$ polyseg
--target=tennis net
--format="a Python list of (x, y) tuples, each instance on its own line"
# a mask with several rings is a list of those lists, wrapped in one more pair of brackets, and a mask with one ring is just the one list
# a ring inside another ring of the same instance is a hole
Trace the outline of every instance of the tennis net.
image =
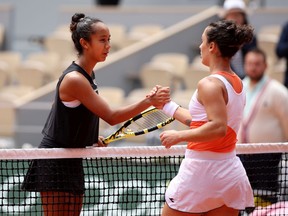
[[(62, 185), (66, 186), (65, 179), (73, 179), (75, 173), (81, 172), (78, 167), (73, 167), (74, 162), (80, 160), (83, 167), (85, 192), (81, 215), (118, 216), (159, 216), (164, 202), (164, 194), (169, 181), (176, 175), (185, 151), (184, 144), (167, 149), (161, 146), (117, 147), (74, 149), (0, 149), (0, 215), (6, 216), (11, 215), (43, 215), (40, 193), (29, 190), (23, 190), (23, 181), (32, 161), (60, 161), (61, 168), (64, 172), (55, 179), (50, 180), (48, 174), (42, 173), (40, 179), (44, 185), (46, 178), (49, 184), (53, 181), (61, 181)], [(287, 189), (288, 181), (288, 143), (259, 143), (257, 144), (237, 144), (237, 153), (243, 163), (254, 191), (256, 208), (242, 211), (240, 215), (264, 215), (262, 211), (282, 211), (278, 215), (288, 215), (288, 193)], [(46, 166), (39, 169), (47, 170)]]

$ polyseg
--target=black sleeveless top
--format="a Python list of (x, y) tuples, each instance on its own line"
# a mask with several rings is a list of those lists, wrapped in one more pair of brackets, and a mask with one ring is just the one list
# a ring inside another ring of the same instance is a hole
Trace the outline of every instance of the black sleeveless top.
[(99, 117), (86, 108), (83, 104), (73, 108), (66, 107), (62, 102), (59, 96), (59, 87), (65, 75), (75, 70), (85, 76), (90, 83), (93, 90), (97, 92), (97, 86), (94, 82), (94, 71), (91, 78), (80, 66), (73, 62), (64, 72), (57, 83), (55, 99), (51, 110), (42, 132), (44, 137), (39, 147), (42, 148), (83, 148), (86, 146), (90, 146), (98, 142), (99, 128)]

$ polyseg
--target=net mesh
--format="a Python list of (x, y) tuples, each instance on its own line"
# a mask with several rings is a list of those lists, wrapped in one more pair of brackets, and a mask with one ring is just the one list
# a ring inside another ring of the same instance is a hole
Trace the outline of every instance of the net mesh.
[[(6, 216), (11, 215), (44, 215), (43, 210), (51, 208), (50, 203), (59, 203), (58, 207), (53, 206), (56, 215), (77, 215), (77, 211), (81, 211), (80, 215), (116, 216), (120, 215), (143, 216), (161, 215), (161, 210), (164, 203), (164, 195), (170, 180), (176, 175), (185, 151), (185, 145), (168, 149), (158, 146), (92, 148), (80, 149), (4, 149), (0, 150), (0, 188), (0, 215)], [(272, 212), (276, 215), (288, 215), (288, 194), (287, 187), (288, 181), (287, 177), (288, 167), (288, 143), (278, 143), (270, 144), (261, 144), (237, 145), (237, 153), (243, 163), (254, 191), (256, 209), (243, 210), (240, 215), (268, 215)], [(50, 199), (48, 194), (33, 191), (36, 187), (40, 191), (48, 188), (53, 187), (54, 198)], [(83, 203), (76, 201), (81, 199), (82, 189), (81, 184), (85, 189)], [(31, 163), (35, 163), (38, 171), (31, 171)], [(36, 179), (42, 183), (40, 188), (32, 182)], [(82, 180), (80, 176), (82, 170), (84, 171)], [(33, 173), (27, 178), (28, 172)]]

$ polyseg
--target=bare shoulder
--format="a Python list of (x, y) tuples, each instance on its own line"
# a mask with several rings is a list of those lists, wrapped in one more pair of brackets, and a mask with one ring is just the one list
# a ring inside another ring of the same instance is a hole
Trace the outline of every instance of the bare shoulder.
[(74, 72), (71, 72), (66, 75), (65, 76), (63, 80), (66, 85), (78, 86), (80, 85), (87, 84), (88, 82), (88, 80), (80, 73), (76, 71), (72, 71)]
[(206, 77), (205, 77), (198, 82), (198, 91), (202, 92), (211, 93), (215, 93), (217, 91), (222, 91), (224, 85), (221, 80), (218, 79), (214, 77), (208, 76)]
[(85, 98), (91, 97), (91, 95), (95, 93), (91, 87), (91, 86), (88, 80), (80, 73), (76, 71), (74, 71), (65, 75), (64, 79), (61, 83), (59, 91), (60, 91), (60, 98), (65, 101), (69, 101), (77, 99), (78, 100), (82, 102), (83, 102)]

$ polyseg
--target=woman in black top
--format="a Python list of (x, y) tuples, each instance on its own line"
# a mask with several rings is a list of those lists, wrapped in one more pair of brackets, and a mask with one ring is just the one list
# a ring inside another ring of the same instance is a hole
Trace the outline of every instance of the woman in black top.
[[(73, 41), (78, 54), (78, 59), (67, 68), (59, 79), (56, 89), (56, 93), (54, 103), (42, 132), (44, 136), (39, 148), (82, 148), (96, 144), (103, 147), (104, 146), (99, 136), (99, 117), (111, 125), (114, 125), (124, 121), (134, 116), (152, 105), (157, 107), (161, 107), (170, 100), (170, 92), (168, 87), (157, 86), (143, 99), (137, 103), (122, 108), (112, 109), (106, 101), (97, 94), (97, 87), (94, 81), (94, 73), (93, 69), (98, 62), (105, 61), (110, 49), (110, 36), (109, 29), (101, 20), (85, 16), (85, 14), (73, 14), (70, 26)], [(23, 190), (40, 192), (41, 196), (42, 204), (45, 215), (79, 215), (82, 208), (84, 189), (84, 176), (82, 163), (82, 159), (75, 159), (68, 159), (33, 160), (22, 185)]]

